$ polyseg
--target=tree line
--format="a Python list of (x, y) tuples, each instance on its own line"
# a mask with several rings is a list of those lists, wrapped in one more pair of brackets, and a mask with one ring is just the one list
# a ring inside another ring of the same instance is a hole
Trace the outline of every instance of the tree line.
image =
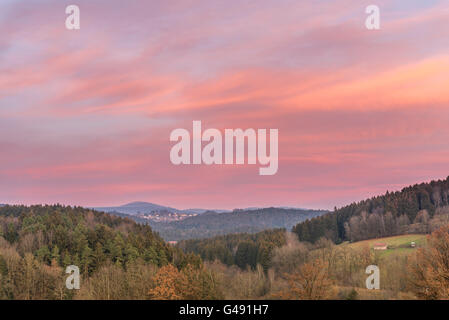
[[(200, 299), (356, 299), (360, 298), (395, 299), (447, 299), (449, 284), (444, 273), (448, 269), (449, 223), (449, 207), (438, 207), (431, 218), (421, 211), (414, 220), (422, 221), (408, 226), (426, 226), (432, 230), (439, 225), (445, 226), (432, 232), (426, 243), (419, 243), (418, 248), (406, 252), (398, 251), (384, 256), (362, 243), (344, 243), (336, 246), (330, 239), (321, 238), (314, 243), (298, 241), (296, 235), (281, 229), (265, 231), (258, 234), (229, 235), (206, 240), (192, 240), (180, 242), (179, 247), (168, 246), (147, 226), (140, 226), (132, 221), (85, 209), (59, 206), (39, 206), (27, 207), (17, 206), (0, 209), (0, 299)], [(81, 290), (68, 290), (65, 286), (65, 267), (69, 264), (79, 263), (81, 274)], [(366, 276), (365, 269), (367, 265), (378, 265), (381, 271), (382, 287), (380, 291), (364, 289)], [(63, 227), (59, 235), (56, 231), (59, 225)]]
[[(330, 213), (310, 219), (295, 226), (292, 230), (298, 237), (300, 241), (314, 242), (323, 237), (327, 238), (337, 243), (348, 240), (356, 241), (366, 239), (415, 232), (430, 232), (429, 226), (430, 220), (434, 219), (438, 210), (449, 205), (449, 176), (448, 179), (413, 185), (396, 192), (388, 192), (384, 195), (374, 197), (337, 209)], [(436, 219), (431, 223), (437, 223)]]

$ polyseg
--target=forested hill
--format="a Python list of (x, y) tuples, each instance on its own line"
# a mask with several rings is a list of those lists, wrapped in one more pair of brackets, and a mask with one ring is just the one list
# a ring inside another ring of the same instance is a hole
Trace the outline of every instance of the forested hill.
[(234, 233), (254, 233), (269, 229), (284, 228), (289, 230), (298, 223), (326, 213), (328, 211), (320, 210), (294, 209), (273, 208), (263, 208), (265, 209), (243, 210), (237, 210), (227, 213), (206, 212), (202, 214), (179, 221), (167, 223), (151, 223), (154, 230), (160, 233), (165, 240), (181, 240), (197, 238), (205, 238)]
[[(162, 299), (217, 299), (221, 297), (219, 290), (214, 287), (214, 278), (206, 273), (200, 257), (192, 254), (185, 254), (179, 249), (167, 244), (147, 225), (139, 224), (134, 221), (79, 207), (55, 206), (5, 206), (0, 208), (0, 299), (16, 299), (20, 300), (39, 299)], [(81, 284), (79, 290), (69, 290), (66, 286), (66, 268), (69, 264), (77, 266), (80, 272)], [(172, 287), (173, 282), (177, 284), (176, 288)]]
[(55, 206), (4, 206), (0, 208), (0, 258), (4, 250), (15, 250), (22, 257), (30, 253), (41, 263), (49, 265), (53, 262), (57, 265), (62, 266), (73, 264), (78, 266), (82, 272), (90, 274), (106, 263), (113, 263), (124, 267), (130, 262), (139, 258), (147, 262), (160, 266), (172, 261), (173, 249), (164, 242), (149, 226), (138, 224), (134, 221), (78, 207)]
[(335, 211), (296, 225), (293, 229), (301, 241), (315, 242), (323, 236), (337, 243), (346, 240), (356, 241), (366, 239), (415, 232), (426, 233), (437, 227), (439, 223), (447, 213), (447, 207), (449, 203), (449, 177), (444, 180), (439, 180), (413, 185), (396, 192), (388, 192), (384, 195), (375, 197), (337, 209)]

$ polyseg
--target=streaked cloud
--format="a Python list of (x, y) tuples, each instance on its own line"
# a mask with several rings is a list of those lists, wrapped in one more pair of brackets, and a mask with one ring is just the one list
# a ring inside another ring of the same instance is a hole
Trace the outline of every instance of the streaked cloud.
[[(227, 208), (269, 205), (289, 205), (330, 208), (412, 183), (447, 176), (449, 101), (449, 7), (446, 1), (378, 1), (382, 17), (381, 30), (373, 32), (364, 28), (366, 1), (345, 0), (329, 1), (266, 0), (237, 2), (177, 0), (144, 2), (140, 1), (77, 1), (81, 9), (81, 31), (71, 32), (64, 29), (64, 2), (53, 0), (40, 1), (3, 1), (0, 5), (0, 161), (0, 202), (26, 203), (57, 202), (86, 205), (112, 205), (134, 200), (144, 200), (180, 207), (220, 207)], [(279, 128), (280, 160), (278, 175), (260, 178), (254, 166), (202, 166), (174, 167), (169, 160), (169, 132), (178, 127), (191, 128), (192, 120), (201, 120), (205, 128)]]

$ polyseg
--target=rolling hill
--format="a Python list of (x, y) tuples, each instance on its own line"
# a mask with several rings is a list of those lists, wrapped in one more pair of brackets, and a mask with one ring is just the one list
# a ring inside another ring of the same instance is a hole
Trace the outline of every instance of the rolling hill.
[(449, 213), (449, 176), (444, 180), (438, 180), (406, 187), (400, 191), (392, 192), (387, 191), (384, 195), (374, 197), (345, 206), (325, 215), (300, 223), (293, 228), (293, 232), (297, 234), (300, 241), (314, 242), (323, 237), (330, 239), (336, 243), (350, 240), (354, 241), (413, 233), (429, 233), (440, 225), (444, 225), (446, 217)]
[(298, 223), (327, 213), (327, 211), (323, 210), (291, 209), (277, 208), (263, 208), (265, 209), (237, 210), (229, 212), (220, 213), (209, 211), (202, 214), (187, 218), (183, 220), (166, 223), (150, 223), (153, 229), (158, 232), (165, 240), (174, 241), (197, 238), (205, 238), (234, 233), (254, 233), (269, 229), (280, 228), (290, 229)]
[(103, 207), (96, 207), (91, 209), (108, 213), (111, 212), (116, 212), (123, 213), (129, 215), (135, 215), (141, 213), (149, 213), (155, 211), (164, 211), (162, 210), (169, 211), (178, 212), (179, 210), (177, 209), (152, 203), (146, 202), (132, 202), (127, 204), (119, 206)]

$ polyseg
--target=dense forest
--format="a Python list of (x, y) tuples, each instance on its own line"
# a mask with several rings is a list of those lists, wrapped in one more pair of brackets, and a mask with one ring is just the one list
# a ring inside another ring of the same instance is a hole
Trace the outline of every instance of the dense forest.
[[(192, 277), (203, 278), (202, 262), (198, 256), (184, 254), (179, 250), (168, 245), (148, 226), (138, 224), (133, 221), (78, 207), (55, 206), (4, 206), (0, 208), (0, 299), (25, 299), (118, 298), (164, 298), (163, 293), (158, 286), (158, 273), (167, 271), (179, 278), (185, 277), (184, 288), (195, 282)], [(82, 276), (85, 280), (82, 290), (76, 292), (65, 289), (65, 266), (74, 265), (78, 267)], [(191, 288), (184, 290), (194, 295), (189, 298), (207, 297), (210, 287), (206, 282), (195, 290)], [(213, 296), (217, 293), (209, 293)]]
[(10, 244), (17, 244), (17, 249), (20, 254), (28, 252), (33, 253), (40, 262), (50, 264), (53, 259), (60, 265), (77, 264), (86, 272), (91, 273), (96, 270), (107, 260), (119, 265), (124, 266), (130, 261), (141, 258), (145, 261), (161, 266), (166, 264), (173, 259), (172, 249), (148, 226), (137, 224), (130, 220), (118, 218), (110, 215), (77, 207), (57, 206), (5, 206), (0, 209), (0, 235)]
[[(257, 233), (229, 234), (206, 239), (184, 240), (173, 246), (167, 244), (150, 226), (137, 223), (133, 220), (78, 207), (54, 206), (0, 206), (0, 299), (246, 299), (449, 299), (449, 282), (443, 270), (449, 270), (449, 228), (448, 179), (409, 187), (399, 192), (391, 193), (347, 206), (325, 215), (313, 218), (293, 228), (294, 233), (284, 229), (265, 230)], [(378, 265), (382, 281), (380, 290), (366, 290), (366, 266)], [(66, 285), (66, 266), (79, 266), (81, 278), (80, 288), (72, 291)], [(386, 237), (391, 235), (401, 235), (382, 239), (389, 244), (385, 251), (373, 250), (373, 240), (359, 241), (368, 238)]]
[(184, 251), (199, 254), (203, 260), (212, 261), (218, 260), (229, 266), (234, 264), (243, 269), (250, 267), (254, 270), (259, 263), (266, 272), (271, 265), (271, 261), (274, 249), (286, 245), (285, 229), (277, 229), (275, 230), (268, 230), (253, 234), (241, 233), (243, 234), (232, 234), (206, 239), (187, 240), (179, 242), (177, 246)]
[(408, 187), (396, 192), (388, 192), (384, 195), (375, 197), (337, 209), (330, 213), (308, 220), (297, 225), (293, 228), (293, 232), (297, 234), (300, 241), (314, 242), (323, 237), (327, 238), (337, 243), (347, 240), (356, 241), (373, 238), (409, 233), (427, 233), (437, 228), (441, 225), (438, 209), (449, 205), (449, 176), (447, 179), (418, 184)]
[(328, 211), (320, 210), (292, 209), (278, 208), (262, 208), (264, 209), (244, 210), (235, 210), (231, 212), (219, 213), (210, 211), (178, 221), (167, 223), (151, 223), (152, 228), (156, 231), (166, 240), (180, 240), (202, 238), (208, 238), (221, 235), (236, 233), (255, 233), (269, 229), (283, 228), (290, 230), (295, 224), (324, 214)]

